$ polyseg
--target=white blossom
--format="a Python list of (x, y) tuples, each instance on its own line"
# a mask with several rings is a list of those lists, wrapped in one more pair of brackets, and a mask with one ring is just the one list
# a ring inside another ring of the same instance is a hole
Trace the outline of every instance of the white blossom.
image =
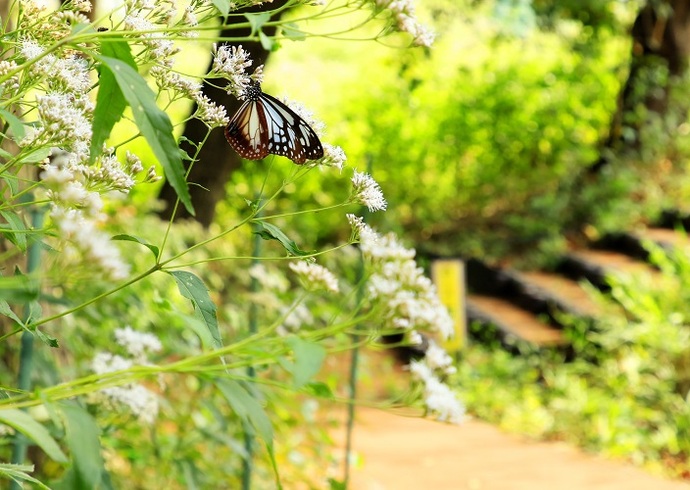
[(321, 289), (336, 293), (339, 289), (337, 278), (327, 269), (320, 265), (301, 260), (296, 262), (291, 262), (289, 266), (303, 281), (307, 288), (316, 290)]
[(429, 411), (435, 414), (438, 420), (451, 423), (458, 424), (463, 421), (465, 413), (465, 409), (450, 388), (436, 377), (431, 369), (425, 363), (418, 361), (413, 361), (409, 366), (410, 371), (415, 379), (424, 384), (424, 401), (426, 406)]
[(336, 168), (341, 171), (344, 167), (347, 158), (342, 148), (338, 146), (334, 146), (327, 143), (323, 144), (324, 155), (318, 162), (319, 165)]
[(246, 69), (253, 64), (248, 52), (243, 49), (241, 45), (237, 46), (222, 45), (216, 49), (214, 54), (212, 74), (227, 79), (229, 83), (226, 88), (227, 92), (241, 99), (249, 86), (251, 82), (251, 78), (246, 74)]
[(198, 94), (194, 99), (197, 104), (197, 108), (195, 116), (210, 128), (221, 127), (226, 126), (229, 121), (225, 108), (218, 105), (206, 96), (202, 94)]
[(137, 359), (143, 359), (146, 354), (160, 351), (162, 347), (161, 343), (157, 336), (150, 333), (136, 331), (129, 326), (124, 328), (115, 330), (115, 337), (118, 344), (125, 348), (130, 355)]
[(409, 33), (413, 38), (413, 44), (416, 46), (422, 46), (431, 47), (435, 37), (434, 33), (418, 21), (413, 0), (373, 0), (376, 6), (381, 9), (390, 13), (394, 26), (398, 31)]
[(68, 256), (81, 258), (81, 262), (98, 267), (112, 279), (123, 279), (129, 275), (129, 265), (122, 260), (119, 250), (114, 245), (108, 235), (98, 229), (95, 222), (91, 219), (87, 219), (83, 212), (77, 209), (68, 209), (54, 205), (50, 214), (53, 221), (57, 227), (61, 237), (69, 242), (69, 246), (62, 251)]
[(370, 212), (381, 210), (386, 210), (387, 204), (379, 185), (369, 174), (359, 172), (355, 170), (352, 178), (354, 199), (358, 202), (367, 206)]

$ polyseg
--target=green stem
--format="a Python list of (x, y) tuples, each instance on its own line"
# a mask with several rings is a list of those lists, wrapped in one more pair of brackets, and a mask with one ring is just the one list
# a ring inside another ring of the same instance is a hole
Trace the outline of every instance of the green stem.
[[(34, 339), (34, 334), (29, 331), (24, 331), (21, 340), (18, 380), (18, 389), (27, 392), (31, 389), (31, 379), (33, 359)], [(22, 464), (25, 460), (28, 447), (28, 438), (17, 432), (14, 441), (12, 456), (12, 463), (17, 464)], [(39, 268), (41, 255), (41, 244), (38, 240), (29, 244), (27, 262), (27, 274), (31, 274)], [(39, 230), (43, 225), (44, 213), (43, 209), (35, 208), (31, 211), (32, 227)], [(21, 486), (17, 482), (13, 482), (11, 488), (14, 490), (20, 490)], [(30, 314), (30, 307), (26, 305), (24, 314), (27, 319)]]
[[(243, 464), (242, 473), (242, 490), (251, 490), (252, 464), (254, 448), (254, 443), (252, 431), (245, 421), (244, 434), (244, 443), (246, 454)], [(249, 329), (250, 337), (258, 333), (258, 311), (256, 302), (252, 301), (250, 305), (249, 316)], [(257, 232), (254, 236), (252, 265), (258, 265), (262, 247), (262, 238)], [(252, 276), (250, 286), (251, 293), (257, 293), (261, 287), (256, 277)], [(247, 375), (250, 380), (254, 379), (256, 375), (255, 369), (253, 365), (247, 366)], [(258, 227), (255, 223), (253, 226), (256, 232)]]
[[(360, 346), (356, 334), (352, 334), (354, 346), (351, 352), (351, 357), (349, 377), (349, 399), (347, 419), (345, 456), (343, 489), (347, 490), (349, 484), (350, 474), (350, 457), (352, 449), (352, 437), (354, 426), (356, 397), (356, 393)], [(365, 267), (364, 258), (361, 254), (360, 248), (360, 260), (357, 272), (357, 283), (359, 286), (357, 292), (357, 303), (359, 306), (364, 299), (365, 285), (364, 279), (365, 271)], [(368, 157), (367, 166), (367, 171), (371, 176), (372, 168), (372, 160)], [(363, 208), (363, 216), (366, 217), (368, 213), (366, 208)]]

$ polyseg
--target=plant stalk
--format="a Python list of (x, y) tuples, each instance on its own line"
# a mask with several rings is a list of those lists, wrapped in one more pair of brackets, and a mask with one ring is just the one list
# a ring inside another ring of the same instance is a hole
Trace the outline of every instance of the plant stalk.
[[(253, 432), (248, 422), (244, 422), (244, 446), (246, 454), (242, 467), (242, 490), (251, 490), (251, 483), (253, 464), (254, 442), (254, 437)], [(255, 335), (258, 331), (258, 308), (256, 302), (252, 301), (250, 305), (249, 316), (249, 336)], [(254, 234), (252, 266), (260, 262), (258, 259), (262, 250), (262, 238), (257, 232)], [(256, 277), (251, 277), (250, 290), (252, 293), (256, 293), (260, 290), (260, 285)], [(247, 367), (247, 375), (249, 379), (255, 378), (256, 374), (254, 367), (251, 365)], [(253, 225), (254, 231), (258, 231), (258, 224)], [(260, 211), (257, 216), (261, 214)]]
[[(21, 341), (17, 387), (21, 390), (27, 392), (31, 390), (31, 380), (33, 360), (34, 342), (34, 335), (32, 332), (25, 330), (22, 335)], [(12, 455), (12, 464), (23, 464), (26, 458), (28, 447), (28, 440), (22, 433), (17, 432), (14, 439)], [(31, 274), (40, 268), (41, 250), (42, 247), (40, 241), (34, 240), (29, 244), (27, 254), (27, 274)], [(32, 223), (32, 229), (42, 229), (44, 218), (44, 213), (43, 209), (37, 208), (33, 208), (30, 214)], [(30, 320), (30, 306), (27, 304), (24, 309), (24, 315), (26, 321)], [(13, 481), (10, 488), (13, 490), (21, 490), (21, 485)]]

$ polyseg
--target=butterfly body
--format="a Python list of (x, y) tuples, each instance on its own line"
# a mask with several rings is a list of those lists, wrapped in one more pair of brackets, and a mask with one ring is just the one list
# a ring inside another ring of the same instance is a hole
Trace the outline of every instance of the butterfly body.
[(299, 116), (282, 102), (267, 94), (263, 93), (258, 83), (252, 83), (245, 92), (245, 101), (225, 128), (225, 136), (232, 147), (244, 158), (255, 160), (263, 159), (269, 154), (285, 156), (296, 163), (301, 164), (308, 160), (315, 160), (324, 156), (323, 148), (314, 130)]

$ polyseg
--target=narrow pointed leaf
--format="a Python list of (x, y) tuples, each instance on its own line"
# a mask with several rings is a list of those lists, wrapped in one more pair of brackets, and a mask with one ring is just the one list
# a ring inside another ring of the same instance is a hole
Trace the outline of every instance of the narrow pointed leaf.
[(156, 105), (155, 95), (144, 79), (137, 71), (124, 61), (106, 56), (98, 56), (103, 68), (111, 71), (119, 87), (132, 110), (135, 121), (139, 129), (163, 167), (166, 177), (189, 213), (195, 215), (185, 177), (185, 171), (176, 141), (173, 135), (173, 127), (168, 115)]
[[(107, 69), (100, 69), (99, 74), (99, 85), (93, 117), (92, 136), (90, 151), (91, 163), (101, 153), (103, 145), (110, 134), (114, 126), (121, 118), (127, 106), (127, 102), (118, 84), (112, 71)], [(136, 64), (132, 56), (128, 43), (120, 39), (104, 39), (101, 43), (101, 55), (119, 59), (136, 70)]]
[(235, 413), (244, 421), (249, 423), (257, 432), (266, 444), (272, 444), (273, 434), (272, 425), (261, 404), (237, 381), (228, 379), (215, 380), (215, 382)]
[(290, 255), (297, 256), (305, 256), (310, 254), (300, 249), (295, 242), (288, 237), (282, 230), (273, 224), (262, 221), (254, 222), (255, 228), (254, 233), (260, 235), (265, 240), (278, 240)]
[(0, 410), (0, 422), (13, 428), (24, 435), (38, 446), (53, 460), (57, 462), (64, 463), (68, 461), (67, 457), (62, 451), (57, 443), (52, 437), (47, 429), (35, 420), (27, 413), (23, 411), (15, 409), (7, 409), (5, 410)]
[(144, 246), (150, 250), (153, 254), (157, 260), (160, 252), (158, 247), (147, 242), (141, 238), (132, 235), (122, 234), (118, 234), (120, 235), (113, 236), (112, 240), (130, 241), (138, 243)]
[(169, 273), (175, 278), (180, 292), (184, 297), (190, 299), (193, 305), (195, 313), (205, 324), (213, 338), (215, 347), (218, 348), (222, 347), (222, 342), (219, 331), (216, 312), (217, 308), (211, 299), (208, 290), (202, 280), (192, 273), (185, 271), (170, 271)]
[(66, 429), (66, 441), (70, 451), (73, 465), (57, 487), (62, 488), (68, 488), (72, 490), (91, 489), (99, 488), (105, 468), (103, 459), (101, 455), (101, 448), (99, 439), (100, 430), (92, 416), (86, 410), (75, 404), (65, 403), (60, 406)]

